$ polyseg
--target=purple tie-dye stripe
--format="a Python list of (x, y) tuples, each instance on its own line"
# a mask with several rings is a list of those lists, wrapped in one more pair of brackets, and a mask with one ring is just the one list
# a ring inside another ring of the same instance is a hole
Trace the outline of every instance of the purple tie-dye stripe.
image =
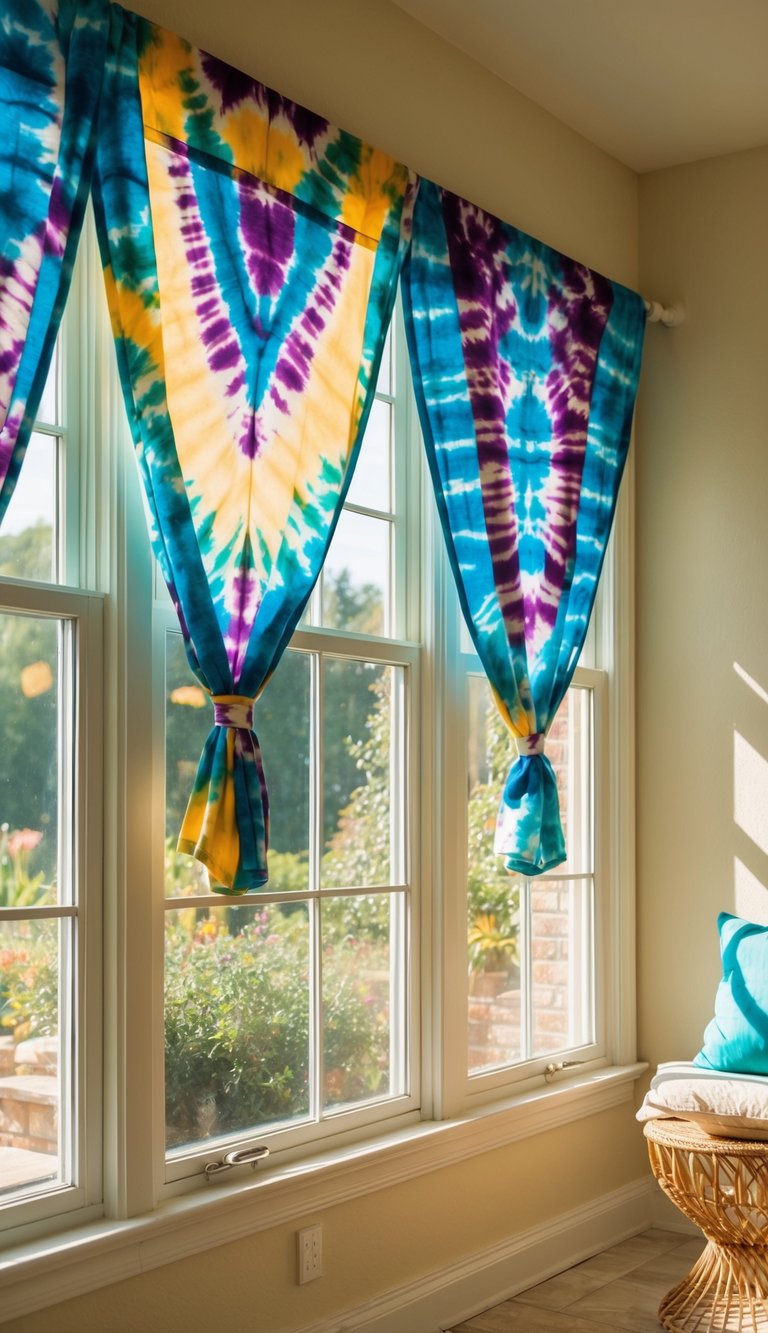
[(496, 590), (510, 646), (524, 638), (524, 606), (520, 572), (514, 485), (510, 468), (506, 428), (510, 371), (499, 350), (500, 339), (510, 330), (518, 311), (511, 290), (502, 280), (505, 238), (496, 219), (449, 192), (443, 191), (443, 208), (454, 289), (457, 300), (468, 391), (474, 419), (484, 515)]
[(219, 113), (224, 115), (244, 101), (252, 101), (267, 111), (270, 123), (282, 116), (289, 122), (299, 143), (314, 151), (317, 140), (329, 133), (329, 121), (275, 92), (244, 73), (233, 68), (209, 53), (200, 51), (201, 67), (212, 89), (219, 93)]
[(22, 255), (14, 260), (6, 258), (0, 271), (0, 385), (0, 424), (3, 428), (6, 443), (12, 448), (16, 437), (16, 430), (11, 434), (8, 417), (32, 311), (45, 242), (46, 222), (42, 221), (25, 241)]
[(48, 216), (46, 221), (45, 242), (45, 252), (61, 259), (64, 254), (70, 226), (70, 211), (65, 198), (65, 187), (61, 177), (57, 172), (53, 180), (49, 202)]
[(551, 628), (556, 622), (559, 606), (575, 553), (576, 528), (587, 435), (590, 402), (601, 338), (611, 309), (612, 288), (606, 280), (562, 256), (562, 278), (548, 293), (547, 335), (553, 365), (545, 381), (547, 409), (552, 429), (550, 471), (540, 499), (545, 510), (542, 577), (523, 589), (520, 573), (515, 489), (510, 467), (506, 422), (510, 399), (511, 369), (499, 346), (518, 316), (514, 298), (504, 278), (508, 238), (498, 220), (444, 190), (443, 207), (477, 447), (486, 528), (497, 594), (510, 644), (535, 639), (541, 626)]
[[(255, 459), (269, 437), (268, 425), (257, 403), (257, 384), (249, 385), (248, 363), (224, 299), (216, 273), (212, 247), (202, 221), (189, 160), (183, 150), (176, 152), (168, 169), (175, 191), (175, 202), (182, 215), (181, 229), (191, 276), (191, 286), (208, 364), (213, 374), (225, 376), (224, 396), (234, 400), (232, 417), (241, 419), (235, 433), (239, 446), (247, 458)], [(274, 407), (285, 416), (290, 410), (288, 394), (302, 392), (308, 379), (317, 344), (342, 290), (344, 274), (351, 265), (352, 243), (340, 230), (334, 239), (330, 255), (319, 271), (304, 309), (287, 334), (270, 378), (269, 397)], [(255, 179), (239, 176), (240, 227), (239, 234), (249, 277), (257, 295), (275, 299), (284, 290), (295, 255), (294, 217), (291, 209)], [(272, 332), (256, 315), (250, 320), (254, 336), (266, 340)], [(246, 386), (251, 392), (250, 402), (243, 395)], [(258, 367), (258, 356), (251, 358)]]
[(350, 266), (352, 246), (344, 237), (337, 234), (329, 256), (318, 271), (313, 289), (309, 296), (304, 310), (295, 318), (291, 329), (286, 338), (275, 368), (270, 388), (270, 399), (280, 412), (287, 415), (291, 409), (287, 395), (301, 393), (308, 380), (318, 341), (326, 326), (328, 316), (333, 312), (343, 286), (343, 276)]
[(546, 516), (544, 569), (541, 584), (531, 593), (531, 609), (535, 623), (554, 625), (564, 588), (570, 576), (576, 548), (576, 528), (587, 439), (590, 404), (600, 344), (612, 303), (612, 287), (606, 280), (573, 261), (561, 257), (562, 280), (548, 292), (547, 331), (553, 366), (546, 379), (547, 408), (552, 428), (552, 448), (550, 470), (544, 498)]
[[(247, 270), (252, 280), (253, 289), (258, 296), (278, 297), (284, 285), (288, 269), (294, 254), (295, 224), (293, 210), (259, 188), (248, 178), (241, 175), (238, 179), (238, 193), (240, 209), (239, 229), (244, 251)], [(263, 337), (264, 331), (257, 329)]]
[(251, 731), (253, 726), (254, 699), (242, 698), (226, 701), (215, 696), (212, 701), (214, 708), (214, 725), (234, 729), (242, 728)]
[(239, 682), (250, 637), (261, 600), (261, 584), (249, 559), (250, 541), (246, 534), (244, 552), (227, 596), (226, 605), (231, 614), (224, 637), (225, 647), (235, 689)]
[[(230, 315), (222, 295), (216, 273), (212, 247), (201, 218), (190, 164), (185, 154), (175, 153), (167, 171), (174, 187), (176, 204), (181, 214), (180, 229), (189, 269), (191, 289), (200, 326), (200, 334), (209, 367), (216, 377), (223, 379), (222, 398), (234, 400), (230, 420), (243, 413), (241, 392), (246, 380), (246, 362), (231, 323)], [(257, 449), (253, 428), (252, 411), (246, 407), (246, 420), (241, 426), (239, 434), (253, 441), (247, 456), (253, 457)]]

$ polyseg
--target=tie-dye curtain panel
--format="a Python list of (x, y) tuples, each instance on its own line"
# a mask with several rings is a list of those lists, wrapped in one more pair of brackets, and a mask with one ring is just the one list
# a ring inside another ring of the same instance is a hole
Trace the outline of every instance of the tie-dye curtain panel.
[(0, 403), (0, 520), (5, 512), (17, 480), (49, 366), (68, 289), (88, 191), (93, 149), (94, 126), (105, 63), (110, 6), (103, 0), (10, 0), (0, 15)]
[(209, 867), (216, 888), (237, 893), (263, 885), (267, 878), (268, 802), (258, 741), (252, 729), (254, 703), (281, 657), (316, 580), (353, 470), (372, 397), (410, 222), (413, 182), (404, 166), (177, 37), (115, 5), (111, 53), (99, 133), (94, 200), (121, 373), (149, 511), (153, 547), (177, 610), (191, 668), (213, 699), (214, 716), (178, 844)]
[(645, 314), (641, 298), (430, 182), (421, 181), (414, 214), (412, 247), (403, 274), (406, 325), (422, 426), (443, 530), (465, 618), (517, 751), (500, 802), (495, 845), (510, 870), (533, 876), (560, 864), (566, 857), (554, 771), (546, 755), (545, 737), (569, 684), (586, 635), (626, 457), (639, 370)]

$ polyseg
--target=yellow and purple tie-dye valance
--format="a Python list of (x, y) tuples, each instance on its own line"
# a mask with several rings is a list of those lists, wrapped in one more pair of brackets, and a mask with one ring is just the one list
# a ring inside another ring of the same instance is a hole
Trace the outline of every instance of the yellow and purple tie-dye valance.
[(204, 862), (219, 885), (234, 891), (257, 887), (267, 878), (268, 805), (260, 751), (249, 711), (279, 660), (316, 580), (342, 504), (367, 419), (409, 229), (412, 183), (407, 168), (176, 36), (114, 6), (114, 35), (100, 125), (94, 196), (120, 366), (151, 517), (153, 544), (179, 615), (191, 667), (216, 704), (215, 723), (205, 748), (178, 845)]

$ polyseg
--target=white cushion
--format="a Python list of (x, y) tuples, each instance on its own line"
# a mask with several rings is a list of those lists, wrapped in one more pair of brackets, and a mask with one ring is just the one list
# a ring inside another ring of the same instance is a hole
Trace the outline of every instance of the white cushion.
[(640, 1121), (664, 1117), (690, 1121), (709, 1134), (725, 1137), (768, 1141), (768, 1077), (743, 1075), (737, 1077), (684, 1064), (666, 1064), (659, 1067), (637, 1116)]

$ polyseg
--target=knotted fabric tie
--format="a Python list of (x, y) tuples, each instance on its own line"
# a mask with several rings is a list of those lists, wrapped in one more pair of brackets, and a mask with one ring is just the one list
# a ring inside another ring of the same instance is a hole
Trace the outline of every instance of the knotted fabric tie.
[(516, 745), (518, 757), (531, 757), (535, 755), (543, 755), (545, 750), (545, 733), (534, 733), (527, 736), (513, 738)]
[(211, 696), (214, 708), (214, 725), (234, 729), (244, 729), (249, 731), (253, 729), (253, 713), (255, 700), (249, 697), (234, 695)]

